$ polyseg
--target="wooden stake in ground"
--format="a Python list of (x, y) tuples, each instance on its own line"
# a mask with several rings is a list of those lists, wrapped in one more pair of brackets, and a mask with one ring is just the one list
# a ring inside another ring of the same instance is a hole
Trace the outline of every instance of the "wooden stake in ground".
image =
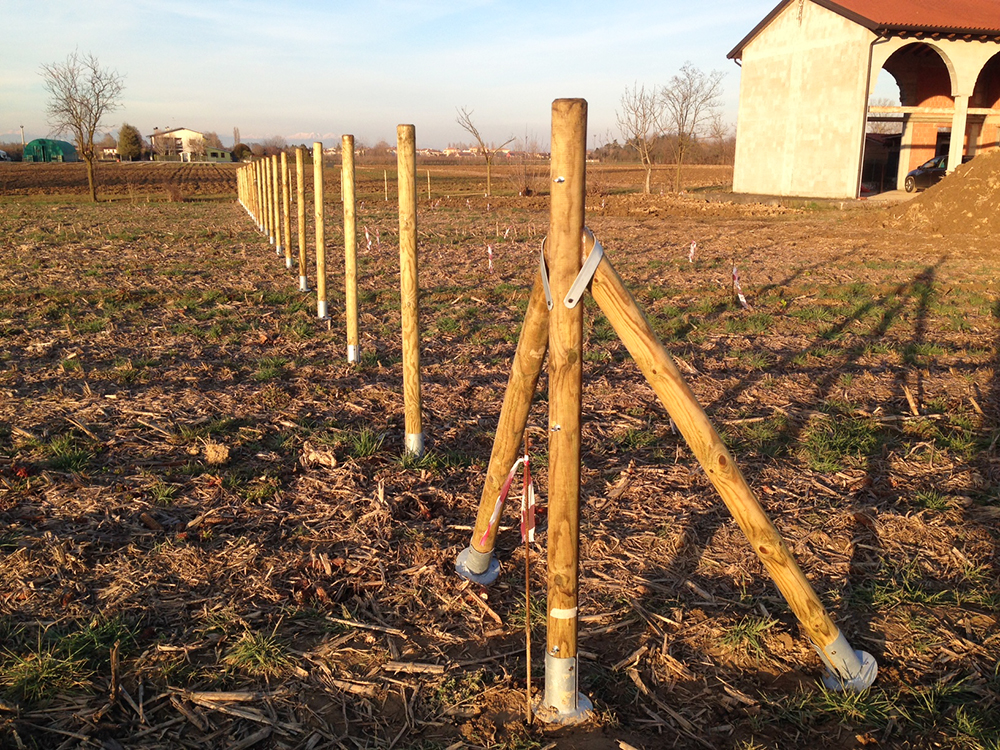
[(286, 263), (286, 268), (291, 269), (292, 265), (290, 225), (290, 179), (289, 170), (286, 152), (282, 151), (280, 155), (280, 163), (282, 183), (282, 202), (283, 224), (283, 245)]
[(316, 263), (317, 318), (324, 319), (328, 318), (327, 302), (324, 216), (323, 153), (323, 146), (321, 142), (314, 142), (313, 153), (314, 177), (314, 204), (315, 226)]
[(255, 207), (255, 216), (257, 220), (258, 228), (263, 234), (267, 234), (265, 219), (264, 171), (265, 167), (265, 160), (260, 160), (253, 163), (254, 169)]
[(421, 457), (424, 452), (424, 437), (422, 427), (422, 418), (419, 349), (419, 294), (417, 240), (417, 216), (415, 126), (402, 124), (397, 127), (397, 152), (400, 260), (404, 407), (405, 417), (405, 452), (416, 457)]
[(308, 292), (307, 269), (306, 232), (305, 178), (304, 173), (304, 159), (305, 149), (301, 147), (296, 147), (296, 180), (298, 247), (299, 288), (300, 292)]
[(544, 702), (538, 718), (553, 723), (574, 723), (584, 719), (592, 704), (578, 693), (578, 664), (577, 651), (580, 459), (583, 307), (577, 303), (571, 307), (564, 301), (581, 269), (581, 241), (584, 219), (587, 102), (581, 99), (561, 99), (552, 104), (552, 134), (550, 223), (546, 243), (549, 284), (554, 304), (549, 315), (549, 391), (548, 612)]
[(345, 260), (345, 297), (346, 313), (347, 357), (348, 363), (357, 363), (359, 359), (359, 336), (357, 291), (356, 212), (355, 190), (354, 135), (342, 135), (342, 189), (344, 213)]
[(272, 155), (270, 160), (271, 168), (271, 181), (273, 222), (276, 254), (279, 258), (282, 254), (281, 211), (280, 188), (280, 175), (279, 160), (277, 155)]
[(271, 163), (268, 157), (262, 158), (262, 175), (263, 183), (262, 187), (264, 199), (264, 220), (265, 234), (268, 235), (270, 244), (275, 244), (274, 228), (273, 223), (273, 207), (271, 185)]

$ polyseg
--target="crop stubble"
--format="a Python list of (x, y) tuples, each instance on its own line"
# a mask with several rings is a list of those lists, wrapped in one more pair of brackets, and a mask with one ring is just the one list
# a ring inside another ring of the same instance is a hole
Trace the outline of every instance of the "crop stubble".
[[(855, 702), (819, 690), (819, 662), (713, 491), (600, 314), (587, 307), (582, 526), (582, 687), (599, 708), (592, 725), (553, 734), (523, 727), (523, 551), (512, 528), (498, 537), (505, 573), (487, 594), (454, 576), (453, 559), (467, 541), (546, 215), (545, 198), (435, 198), (420, 203), (422, 360), (428, 458), (404, 459), (394, 206), (378, 199), (376, 180), (357, 219), (373, 241), (359, 240), (362, 365), (345, 365), (340, 261), (331, 267), (331, 323), (314, 320), (313, 307), (237, 206), (225, 203), (0, 204), (0, 505), (1, 719), (8, 737), (48, 747), (76, 736), (128, 746), (421, 747), (470, 746), (559, 747), (804, 747), (816, 744), (989, 747), (998, 730), (997, 407), (997, 314), (992, 254), (971, 236), (923, 236), (885, 223), (882, 211), (809, 211), (709, 203), (689, 198), (591, 195), (587, 218), (679, 363), (801, 564), (853, 644), (876, 654), (882, 668), (877, 686)], [(545, 377), (532, 412), (537, 481), (545, 490)], [(734, 260), (753, 309), (741, 310), (729, 288)], [(544, 567), (536, 561), (533, 588), (544, 612)], [(29, 681), (48, 664), (74, 679)], [(338, 206), (327, 217), (337, 247)], [(495, 273), (487, 273), (486, 245), (493, 246)]]

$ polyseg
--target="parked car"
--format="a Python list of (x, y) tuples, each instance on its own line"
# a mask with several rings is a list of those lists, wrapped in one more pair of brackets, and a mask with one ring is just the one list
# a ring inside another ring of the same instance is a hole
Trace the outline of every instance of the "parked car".
[[(904, 188), (906, 192), (913, 192), (918, 189), (925, 189), (939, 182), (947, 172), (948, 155), (942, 155), (933, 158), (908, 173), (904, 181)], [(962, 164), (970, 161), (973, 156), (962, 156)]]
[(0, 161), (13, 161), (10, 157), (5, 151), (1, 150), (0, 151)]

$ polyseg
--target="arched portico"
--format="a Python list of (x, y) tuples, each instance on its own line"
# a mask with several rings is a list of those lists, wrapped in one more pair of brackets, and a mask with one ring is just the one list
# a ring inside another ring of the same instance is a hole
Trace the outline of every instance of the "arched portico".
[(934, 156), (947, 152), (949, 172), (960, 164), (964, 155), (972, 156), (981, 148), (995, 146), (1000, 140), (994, 123), (1000, 120), (997, 104), (1000, 99), (1000, 45), (996, 41), (971, 38), (942, 38), (938, 35), (909, 34), (876, 40), (873, 44), (870, 74), (872, 81), (881, 69), (892, 75), (899, 88), (901, 104), (897, 107), (869, 107), (869, 117), (900, 117), (903, 125), (897, 180), (899, 188), (908, 172)]

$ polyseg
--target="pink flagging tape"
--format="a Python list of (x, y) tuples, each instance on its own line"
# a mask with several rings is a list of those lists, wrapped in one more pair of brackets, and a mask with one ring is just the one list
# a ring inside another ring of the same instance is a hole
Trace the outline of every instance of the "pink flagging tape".
[(535, 496), (533, 480), (530, 473), (530, 461), (526, 454), (523, 459), (525, 468), (526, 481), (522, 491), (521, 514), (521, 534), (522, 542), (529, 543), (534, 543), (535, 523)]
[(497, 523), (517, 470), (526, 457), (523, 456), (518, 459), (510, 470), (498, 496), (495, 506), (488, 523), (486, 530), (482, 536), (480, 542), (481, 546), (484, 546), (493, 528)]
[(732, 270), (733, 288), (736, 293), (741, 306), (745, 309), (751, 309), (742, 291), (739, 279), (739, 275), (737, 267), (734, 265)]

